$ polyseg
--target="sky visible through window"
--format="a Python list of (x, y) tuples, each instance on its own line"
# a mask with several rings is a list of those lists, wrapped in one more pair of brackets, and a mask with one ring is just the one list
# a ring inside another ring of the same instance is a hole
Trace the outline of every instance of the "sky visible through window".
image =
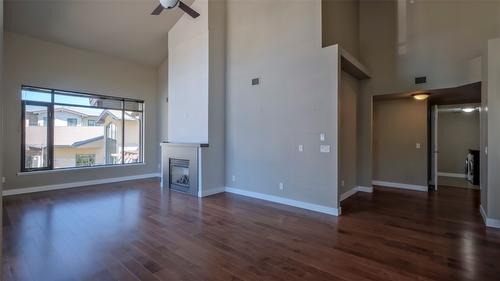
[[(59, 94), (56, 93), (54, 97), (54, 102), (59, 103), (77, 105), (88, 106), (92, 106), (91, 102), (90, 104), (91, 99), (87, 97), (82, 97)], [(25, 100), (45, 102), (51, 102), (51, 92), (45, 92), (33, 91), (22, 89), (22, 99)]]

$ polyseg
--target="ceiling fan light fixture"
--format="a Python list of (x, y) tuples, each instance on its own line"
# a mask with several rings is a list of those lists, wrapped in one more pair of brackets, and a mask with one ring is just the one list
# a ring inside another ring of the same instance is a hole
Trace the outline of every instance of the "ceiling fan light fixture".
[(171, 9), (175, 7), (179, 4), (179, 0), (159, 0), (160, 4), (166, 9)]

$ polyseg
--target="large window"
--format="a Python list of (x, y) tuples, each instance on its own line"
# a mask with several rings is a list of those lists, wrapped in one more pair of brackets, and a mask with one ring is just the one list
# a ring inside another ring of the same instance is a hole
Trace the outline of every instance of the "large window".
[(82, 93), (23, 86), (22, 91), (22, 129), (22, 156), (21, 171), (25, 172), (30, 171), (82, 167), (113, 165), (119, 165), (143, 162), (143, 101)]

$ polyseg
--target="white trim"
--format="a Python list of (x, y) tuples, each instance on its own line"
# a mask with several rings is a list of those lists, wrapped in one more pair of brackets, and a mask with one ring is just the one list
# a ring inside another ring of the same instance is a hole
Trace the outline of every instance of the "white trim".
[(353, 187), (353, 188), (341, 194), (340, 199), (340, 201), (342, 201), (350, 197), (351, 196), (352, 196), (358, 192), (358, 188), (357, 187)]
[(357, 188), (359, 192), (362, 192), (373, 193), (373, 188), (372, 186), (368, 187), (362, 186), (358, 186)]
[(419, 191), (426, 192), (428, 191), (428, 187), (426, 186), (416, 185), (400, 183), (388, 182), (376, 180), (373, 180), (372, 183), (374, 185), (386, 187), (390, 187), (404, 189)]
[(225, 187), (225, 191), (231, 193), (259, 199), (273, 202), (291, 206), (323, 213), (335, 216), (339, 216), (341, 213), (341, 208), (334, 208), (321, 205), (314, 204), (276, 196), (255, 192), (245, 190), (231, 187)]
[(342, 194), (341, 193), (340, 200), (341, 201), (342, 201), (357, 193), (357, 192), (361, 192), (372, 193), (373, 191), (373, 187), (371, 187), (357, 186)]
[(213, 188), (208, 190), (204, 190), (199, 192), (198, 197), (205, 197), (210, 196), (216, 194), (225, 192), (225, 187), (219, 187), (217, 188)]
[(498, 219), (494, 219), (488, 218), (484, 209), (481, 204), (480, 207), (480, 212), (484, 222), (486, 226), (496, 228), (500, 228), (500, 220)]
[(160, 173), (152, 173), (148, 174), (145, 174), (129, 176), (103, 179), (84, 181), (73, 182), (53, 185), (39, 186), (23, 188), (11, 189), (4, 189), (1, 196), (5, 196), (21, 194), (37, 192), (53, 190), (73, 188), (95, 185), (110, 183), (141, 179), (157, 177), (160, 177)]
[(439, 172), (438, 171), (438, 176), (450, 177), (459, 178), (466, 178), (466, 174), (464, 173), (465, 174), (455, 173)]

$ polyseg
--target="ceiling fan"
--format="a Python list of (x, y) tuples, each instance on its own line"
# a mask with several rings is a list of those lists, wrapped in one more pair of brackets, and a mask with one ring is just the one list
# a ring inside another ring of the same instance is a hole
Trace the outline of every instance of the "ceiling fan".
[(181, 1), (179, 0), (159, 0), (160, 4), (159, 6), (155, 8), (151, 14), (152, 15), (158, 15), (165, 9), (172, 9), (176, 7), (177, 6), (186, 13), (190, 15), (191, 17), (196, 18), (200, 15), (200, 14)]

